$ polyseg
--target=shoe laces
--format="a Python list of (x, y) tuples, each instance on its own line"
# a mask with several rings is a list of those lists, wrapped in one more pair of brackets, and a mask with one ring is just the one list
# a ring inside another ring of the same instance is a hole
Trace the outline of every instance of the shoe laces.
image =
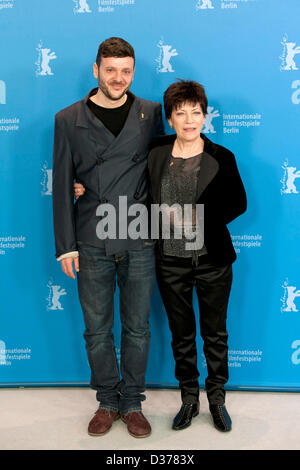
[(217, 405), (218, 414), (220, 419), (225, 427), (226, 429), (227, 427), (225, 419), (223, 412), (223, 405)]
[(143, 416), (141, 411), (136, 411), (134, 412), (130, 412), (125, 415), (127, 420), (130, 420), (135, 419), (135, 415), (136, 415), (140, 418), (143, 419)]

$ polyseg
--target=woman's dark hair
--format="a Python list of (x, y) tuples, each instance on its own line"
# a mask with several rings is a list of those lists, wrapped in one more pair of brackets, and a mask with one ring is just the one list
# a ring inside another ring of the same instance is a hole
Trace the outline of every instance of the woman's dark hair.
[(126, 41), (124, 39), (116, 37), (111, 37), (100, 44), (97, 55), (96, 60), (98, 67), (100, 66), (102, 56), (103, 57), (131, 57), (135, 60), (135, 55), (133, 47)]
[(164, 101), (164, 107), (166, 119), (170, 119), (173, 110), (177, 109), (184, 103), (189, 103), (193, 105), (200, 104), (203, 114), (206, 115), (208, 102), (205, 92), (204, 87), (200, 84), (194, 81), (187, 81), (179, 79), (169, 86), (165, 92), (163, 97)]

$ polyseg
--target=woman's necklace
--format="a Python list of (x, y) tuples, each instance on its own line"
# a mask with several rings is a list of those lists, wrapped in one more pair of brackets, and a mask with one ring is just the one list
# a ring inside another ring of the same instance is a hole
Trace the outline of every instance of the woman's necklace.
[(187, 146), (180, 146), (177, 139), (175, 141), (173, 147), (172, 156), (176, 158), (189, 158), (197, 155), (203, 152), (204, 147), (204, 143), (202, 139), (200, 137), (196, 147), (191, 148), (191, 147), (187, 148)]

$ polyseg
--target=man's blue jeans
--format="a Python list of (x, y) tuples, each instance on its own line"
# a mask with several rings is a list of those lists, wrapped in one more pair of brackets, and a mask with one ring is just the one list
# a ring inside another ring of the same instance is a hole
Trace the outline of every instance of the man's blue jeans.
[[(91, 372), (91, 387), (97, 391), (97, 399), (100, 403), (100, 407), (110, 410), (118, 411), (122, 414), (141, 410), (141, 401), (145, 400), (145, 396), (141, 393), (145, 391), (145, 377), (150, 341), (149, 321), (151, 296), (153, 291), (155, 274), (155, 259), (153, 242), (146, 243), (145, 248), (139, 251), (130, 251), (120, 255), (106, 256), (104, 249), (83, 244), (79, 244), (79, 263), (78, 284), (80, 302), (83, 310), (86, 329), (84, 335)], [(114, 295), (116, 278), (118, 283), (120, 294), (120, 315), (122, 330), (120, 372), (116, 356), (112, 329), (114, 321)]]

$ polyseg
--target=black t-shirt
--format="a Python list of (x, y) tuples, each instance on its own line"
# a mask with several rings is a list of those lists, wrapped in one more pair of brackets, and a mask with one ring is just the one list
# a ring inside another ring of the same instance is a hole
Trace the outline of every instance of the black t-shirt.
[(134, 99), (133, 95), (127, 94), (127, 99), (125, 103), (121, 106), (116, 108), (105, 108), (96, 104), (89, 99), (87, 102), (87, 104), (90, 109), (97, 118), (100, 119), (107, 129), (116, 137), (121, 131), (125, 123), (127, 118)]

